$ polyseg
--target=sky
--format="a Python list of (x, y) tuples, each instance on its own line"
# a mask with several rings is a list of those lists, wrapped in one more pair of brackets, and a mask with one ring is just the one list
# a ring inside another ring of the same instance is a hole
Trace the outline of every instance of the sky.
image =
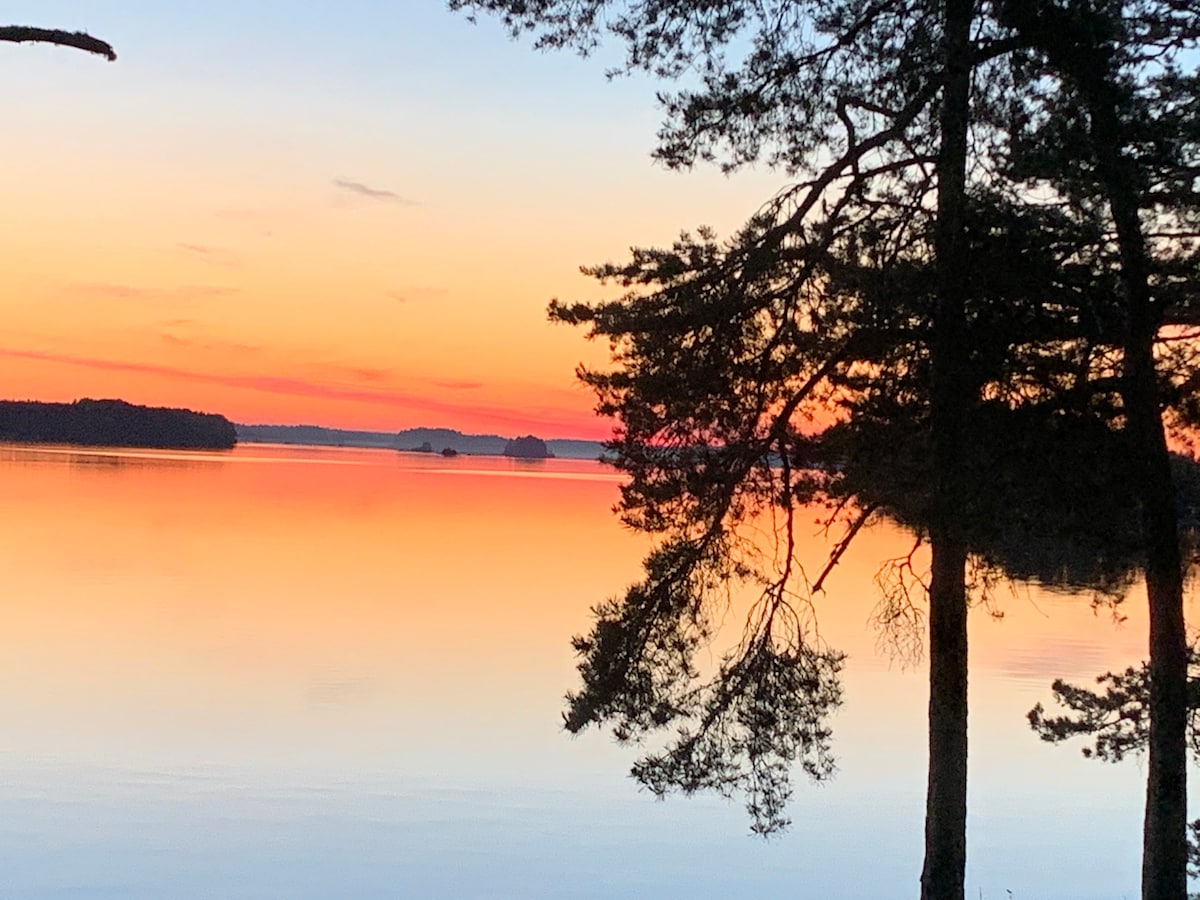
[(623, 259), (630, 246), (667, 244), (682, 230), (708, 224), (728, 234), (784, 184), (781, 173), (748, 170), (727, 178), (711, 167), (672, 173), (650, 160), (660, 116), (652, 80), (604, 77), (619, 48), (603, 48), (594, 58), (538, 53), (485, 18), (474, 25), (436, 0), (164, 3), (127, 0), (5, 3), (0, 23), (85, 30), (115, 46), (117, 61), (50, 46), (0, 44), (6, 122), (0, 148), (0, 398), (58, 401), (99, 396), (218, 412), (238, 422), (319, 425), (387, 431), (420, 426), (549, 437), (604, 438), (611, 424), (592, 415), (593, 397), (574, 378), (577, 365), (605, 365), (608, 348), (545, 318), (548, 300), (600, 299), (615, 292), (580, 275), (579, 266)]

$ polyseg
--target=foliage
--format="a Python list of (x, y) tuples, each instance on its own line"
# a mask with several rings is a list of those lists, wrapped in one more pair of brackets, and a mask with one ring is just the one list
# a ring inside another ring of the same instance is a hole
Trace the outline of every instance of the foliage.
[(655, 156), (671, 167), (687, 167), (698, 161), (719, 162), (726, 172), (758, 160), (790, 172), (809, 171), (821, 156), (835, 159), (853, 150), (858, 138), (842, 129), (845, 123), (857, 120), (859, 138), (871, 134), (867, 120), (892, 117), (918, 97), (929, 103), (931, 73), (937, 70), (938, 6), (933, 2), (793, 0), (694, 2), (689, 0), (450, 0), (450, 9), (495, 15), (514, 36), (531, 35), (538, 49), (567, 49), (590, 55), (605, 38), (625, 48), (624, 64), (610, 73), (643, 72), (669, 83), (685, 82), (678, 90), (658, 94), (666, 115)]
[[(579, 373), (598, 395), (598, 411), (619, 423), (609, 447), (627, 480), (618, 511), (628, 525), (660, 537), (642, 582), (597, 608), (593, 633), (576, 640), (584, 686), (569, 697), (568, 728), (609, 722), (620, 739), (639, 741), (674, 726), (676, 740), (643, 758), (634, 773), (653, 789), (747, 791), (757, 831), (780, 827), (790, 761), (821, 778), (831, 769), (825, 716), (836, 707), (839, 656), (819, 642), (811, 601), (848, 543), (871, 516), (890, 513), (924, 537), (936, 528), (973, 552), (986, 580), (990, 568), (1121, 592), (1148, 545), (1131, 513), (1142, 501), (1129, 474), (1140, 456), (1128, 440), (1129, 256), (1115, 235), (1093, 145), (1072, 156), (1091, 108), (1071, 87), (1070, 60), (1096, 42), (1069, 21), (1042, 44), (1015, 1), (983, 4), (971, 23), (971, 161), (962, 189), (944, 151), (953, 72), (943, 55), (943, 13), (953, 4), (875, 0), (684, 3), (680, 0), (451, 0), (452, 8), (496, 14), (514, 35), (531, 34), (539, 48), (593, 52), (607, 36), (626, 48), (621, 72), (645, 72), (671, 82), (656, 157), (671, 167), (716, 160), (727, 170), (761, 161), (800, 176), (727, 242), (702, 229), (664, 248), (635, 248), (629, 261), (585, 270), (625, 291), (607, 303), (551, 305), (551, 316), (610, 343), (613, 368)], [(1188, 170), (1170, 167), (1192, 158), (1189, 110), (1150, 106), (1167, 127), (1159, 179), (1147, 183), (1143, 209), (1159, 229), (1149, 255), (1155, 314), (1147, 346), (1164, 326), (1162, 388), (1151, 401), (1169, 400), (1180, 423), (1195, 413), (1194, 279), (1198, 259), (1176, 199), (1188, 197)], [(810, 580), (795, 555), (795, 512), (817, 501), (847, 528), (819, 576)], [(913, 594), (926, 586), (908, 557), (882, 570), (881, 622), (921, 625)], [(709, 669), (697, 663), (742, 585), (756, 596), (740, 640)], [(1023, 6), (1048, 16), (1060, 8), (1092, 25), (1122, 4), (1040, 0)], [(959, 761), (954, 740), (944, 741), (951, 779), (965, 771), (965, 726), (956, 708), (940, 725), (964, 731)], [(1151, 48), (1154, 3), (1138, 2), (1131, 36)], [(1165, 54), (1132, 71), (1131, 86), (1148, 84)], [(1188, 19), (1188, 6), (1165, 1), (1169, 29)], [(1048, 551), (1030, 558), (1020, 538), (1042, 538)], [(967, 202), (951, 216), (939, 204), (950, 194)], [(965, 651), (945, 671), (965, 675)], [(775, 675), (784, 662), (799, 674), (788, 681)], [(833, 408), (839, 424), (817, 440)], [(811, 690), (799, 701), (780, 688)]]
[(1128, 473), (1138, 492), (1150, 624), (1148, 768), (1142, 887), (1144, 898), (1183, 896), (1186, 882), (1186, 772), (1188, 665), (1176, 499), (1161, 411), (1162, 389), (1153, 347), (1173, 295), (1191, 294), (1196, 274), (1196, 163), (1200, 156), (1200, 80), (1185, 70), (1200, 38), (1200, 11), (1194, 5), (1151, 0), (1094, 3), (1087, 0), (1001, 2), (1001, 17), (1028, 41), (1024, 52), (1014, 56), (1014, 72), (1034, 89), (1014, 101), (1016, 126), (1010, 129), (1015, 171), (1039, 180), (1054, 194), (1107, 222), (1109, 255), (1115, 258), (1125, 309), (1121, 400), (1131, 451)]
[[(1055, 703), (1069, 711), (1063, 715), (1049, 716), (1040, 702), (1028, 714), (1030, 725), (1042, 740), (1057, 744), (1076, 737), (1087, 737), (1093, 742), (1082, 749), (1083, 756), (1106, 762), (1119, 762), (1129, 754), (1144, 752), (1148, 741), (1149, 725), (1149, 667), (1145, 662), (1137, 667), (1131, 666), (1118, 673), (1108, 672), (1096, 678), (1097, 690), (1071, 685), (1060, 679), (1052, 684)], [(1189, 716), (1188, 739), (1192, 753), (1200, 753), (1200, 651), (1194, 645), (1189, 651)]]
[[(684, 236), (668, 250), (637, 251), (631, 264), (593, 269), (599, 278), (617, 278), (633, 291), (620, 299), (594, 306), (554, 304), (552, 314), (557, 320), (589, 325), (592, 335), (610, 339), (618, 365), (613, 371), (580, 373), (599, 396), (599, 409), (621, 422), (609, 446), (617, 467), (629, 475), (618, 510), (629, 525), (664, 537), (646, 563), (646, 577), (624, 595), (597, 608), (592, 635), (575, 640), (584, 688), (570, 697), (566, 721), (571, 730), (610, 720), (620, 740), (642, 740), (652, 731), (675, 725), (678, 737), (667, 750), (646, 756), (635, 768), (635, 775), (659, 794), (674, 786), (688, 792), (702, 788), (745, 793), (758, 832), (783, 826), (790, 765), (796, 761), (815, 779), (833, 771), (826, 717), (841, 701), (837, 678), (843, 658), (815, 636), (801, 569), (794, 557), (796, 507), (818, 491), (823, 474), (791, 465), (808, 441), (794, 426), (826, 386), (824, 376), (843, 356), (841, 336), (810, 327), (825, 296), (792, 283), (819, 263), (793, 241), (790, 266), (761, 265), (761, 240), (771, 224), (762, 217), (726, 246), (708, 232)], [(713, 672), (701, 672), (695, 657), (713, 640), (736, 583), (751, 586), (757, 596), (741, 639), (721, 657)], [(765, 515), (779, 515), (781, 540), (775, 554), (766, 558), (756, 538), (755, 522)]]
[[(552, 304), (551, 315), (610, 342), (614, 368), (579, 373), (619, 425), (608, 449), (627, 476), (619, 511), (628, 525), (664, 537), (640, 585), (598, 608), (593, 634), (577, 640), (584, 689), (570, 696), (568, 728), (610, 721), (621, 739), (642, 741), (658, 728), (681, 726), (676, 742), (636, 766), (635, 774), (659, 794), (672, 787), (749, 791), (751, 812), (770, 811), (754, 828), (768, 831), (783, 823), (777, 812), (788, 793), (783, 763), (794, 758), (814, 778), (830, 772), (828, 731), (816, 723), (838, 704), (834, 685), (841, 658), (813, 641), (812, 595), (827, 573), (810, 580), (794, 556), (795, 515), (805, 505), (824, 502), (848, 533), (831, 551), (830, 568), (866, 518), (885, 513), (925, 535), (930, 515), (927, 316), (933, 289), (927, 251), (929, 216), (873, 199), (856, 205), (842, 197), (854, 230), (821, 221), (778, 244), (770, 207), (724, 244), (708, 231), (682, 236), (669, 248), (635, 250), (630, 262), (588, 270), (599, 279), (619, 282), (627, 293), (601, 304)], [(1115, 294), (1085, 266), (1062, 264), (1080, 250), (1054, 212), (1023, 210), (982, 194), (972, 206), (971, 251), (979, 274), (968, 317), (972, 392), (994, 398), (970, 415), (962, 527), (980, 566), (1063, 584), (1120, 587), (1138, 553), (1131, 487), (1122, 476), (1124, 444), (1096, 412), (1115, 407), (1111, 359), (1079, 348), (1115, 341)], [(743, 638), (712, 673), (700, 673), (693, 661), (727, 610), (731, 581), (758, 586), (760, 596)], [(911, 650), (911, 628), (921, 621), (901, 570), (880, 573), (885, 595), (875, 617)], [(778, 717), (730, 734), (731, 708), (770, 702)], [(797, 696), (761, 679), (784, 659), (807, 674), (793, 680), (812, 693)], [(752, 525), (767, 519), (778, 538), (774, 554), (762, 554)], [(771, 761), (746, 749), (771, 742), (781, 750)], [(830, 406), (842, 410), (842, 422), (826, 430)]]
[[(1149, 742), (1150, 714), (1150, 674), (1148, 662), (1136, 667), (1131, 666), (1118, 673), (1109, 672), (1096, 677), (1096, 690), (1069, 684), (1059, 678), (1052, 685), (1055, 703), (1068, 711), (1051, 717), (1040, 702), (1027, 714), (1030, 725), (1043, 741), (1059, 743), (1078, 737), (1088, 738), (1092, 742), (1082, 748), (1083, 756), (1105, 762), (1121, 762), (1127, 755), (1144, 753)], [(1189, 649), (1187, 740), (1192, 754), (1200, 754), (1200, 648), (1193, 644)], [(1188, 825), (1187, 867), (1189, 876), (1200, 877), (1200, 818)]]

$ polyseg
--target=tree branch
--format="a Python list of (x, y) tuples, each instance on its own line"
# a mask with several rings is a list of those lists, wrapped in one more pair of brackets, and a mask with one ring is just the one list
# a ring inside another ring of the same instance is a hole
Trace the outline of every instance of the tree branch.
[(48, 29), (20, 26), (0, 26), (0, 41), (19, 43), (45, 43), (74, 48), (105, 57), (110, 61), (115, 61), (117, 57), (111, 45), (84, 32), (71, 32), (55, 29)]
[(859, 516), (839, 541), (830, 555), (824, 568), (812, 586), (812, 593), (824, 591), (824, 583), (826, 579), (837, 565), (857, 534), (875, 511), (879, 508), (879, 504), (868, 504), (861, 512)]

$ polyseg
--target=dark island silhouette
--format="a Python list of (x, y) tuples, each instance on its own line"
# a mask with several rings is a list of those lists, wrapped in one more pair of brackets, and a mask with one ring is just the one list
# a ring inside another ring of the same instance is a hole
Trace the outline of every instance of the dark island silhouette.
[(433, 446), (429, 441), (425, 441), (419, 446), (408, 449), (404, 452), (432, 454), (436, 452), (439, 452), (441, 456), (448, 458), (455, 457), (459, 455), (457, 450), (449, 446), (444, 447), (440, 451), (436, 451)]
[[(476, 449), (474, 452), (479, 455), (502, 455), (506, 457), (531, 460), (554, 458), (555, 454), (550, 451), (545, 441), (533, 435), (528, 435), (504, 441), (502, 454), (495, 454), (495, 446), (490, 446), (493, 436), (473, 436), (487, 442), (483, 450)], [(439, 453), (446, 458), (458, 456), (461, 451), (453, 445), (455, 437), (469, 440), (471, 436), (466, 436), (447, 430), (435, 430), (447, 443), (439, 451), (431, 440), (425, 440), (418, 446), (409, 447), (397, 446), (403, 452), (434, 454)]]
[(545, 459), (554, 457), (547, 447), (546, 442), (532, 434), (512, 439), (506, 443), (503, 453), (504, 456), (522, 459)]
[(109, 446), (166, 449), (232, 449), (237, 443), (236, 428), (225, 416), (182, 409), (146, 407), (111, 399), (82, 399), (71, 403), (49, 403), (30, 401), (0, 401), (0, 440), (27, 443), (56, 443), (89, 446)]

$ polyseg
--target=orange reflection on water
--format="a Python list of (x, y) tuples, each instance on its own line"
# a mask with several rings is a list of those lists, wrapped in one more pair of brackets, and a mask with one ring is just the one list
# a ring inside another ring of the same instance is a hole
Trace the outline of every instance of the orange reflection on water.
[[(623, 529), (612, 514), (618, 478), (599, 464), (561, 460), (538, 463), (465, 457), (450, 460), (383, 451), (245, 446), (227, 454), (0, 447), (0, 563), (6, 576), (5, 628), (0, 640), (0, 707), (19, 750), (126, 755), (132, 746), (202, 758), (281, 754), (385, 765), (438, 744), (429, 735), (477, 731), (480, 721), (517, 744), (554, 733), (563, 692), (576, 684), (569, 636), (589, 628), (589, 608), (637, 579), (648, 540)], [(1088, 675), (1141, 658), (1145, 604), (1135, 591), (1122, 628), (1091, 612), (1086, 601), (1021, 587), (1001, 602), (1002, 621), (978, 612), (972, 619), (972, 670), (978, 696), (973, 722), (1004, 706), (1002, 732), (1016, 735), (1027, 698), (1044, 698), (1052, 677)], [(911, 540), (883, 523), (864, 532), (815, 601), (821, 636), (850, 655), (847, 703), (857, 716), (842, 731), (865, 736), (903, 711), (917, 737), (924, 682), (918, 667), (902, 677), (871, 622), (879, 561), (908, 552)], [(829, 547), (816, 524), (804, 528), (799, 555), (810, 573), (820, 568)], [(737, 614), (729, 614), (725, 643), (741, 629)]]
[(7, 583), (0, 694), (13, 722), (28, 722), (30, 738), (98, 731), (162, 735), (181, 728), (180, 742), (195, 738), (195, 725), (220, 720), (253, 729), (269, 726), (290, 737), (308, 728), (305, 707), (336, 702), (347, 708), (363, 697), (378, 721), (454, 707), (460, 695), (476, 693), (487, 706), (501, 690), (540, 691), (556, 707), (570, 671), (568, 636), (586, 626), (588, 605), (635, 576), (642, 542), (624, 533), (608, 513), (615, 496), (614, 479), (595, 464), (542, 463), (550, 478), (531, 478), (519, 463), (436, 460), (381, 452), (293, 450), (247, 446), (226, 455), (70, 452), (11, 448), (0, 454), (0, 493), (4, 507), (0, 556)]

